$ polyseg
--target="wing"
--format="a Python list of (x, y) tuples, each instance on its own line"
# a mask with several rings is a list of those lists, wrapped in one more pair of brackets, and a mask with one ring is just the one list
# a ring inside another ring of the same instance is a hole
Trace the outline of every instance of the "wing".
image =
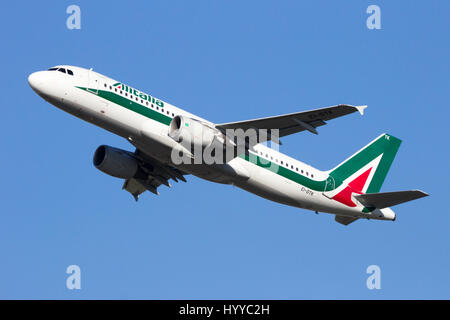
[(140, 167), (144, 173), (144, 175), (125, 180), (123, 187), (123, 189), (131, 193), (137, 202), (140, 195), (147, 190), (159, 196), (158, 187), (163, 184), (171, 188), (170, 179), (176, 182), (179, 180), (186, 182), (184, 177), (185, 173), (175, 168), (162, 163), (155, 159), (145, 154), (138, 149), (136, 149), (135, 154), (130, 154), (139, 161)]
[[(367, 106), (338, 105), (329, 107), (307, 111), (276, 116), (243, 121), (218, 124), (215, 126), (220, 129), (241, 129), (245, 130), (250, 129), (279, 129), (279, 137), (281, 137), (307, 130), (317, 135), (317, 127), (325, 125), (326, 121), (359, 111), (362, 116)], [(272, 140), (278, 143), (278, 141), (269, 135), (266, 140)], [(257, 140), (260, 142), (265, 142), (261, 140)]]

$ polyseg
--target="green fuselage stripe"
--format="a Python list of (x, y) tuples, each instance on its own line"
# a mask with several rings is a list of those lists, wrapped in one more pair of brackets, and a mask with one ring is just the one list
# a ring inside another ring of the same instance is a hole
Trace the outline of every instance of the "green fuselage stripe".
[[(159, 122), (166, 125), (169, 125), (172, 119), (170, 116), (161, 113), (134, 101), (110, 91), (98, 90), (96, 94), (94, 90), (82, 87), (76, 87), (90, 93), (95, 94), (100, 97), (137, 113), (141, 115)], [(162, 109), (163, 111), (164, 109), (160, 107), (157, 107)], [(138, 96), (139, 101), (141, 100)]]
[[(244, 155), (240, 155), (241, 158), (247, 161), (255, 164), (262, 168), (264, 168), (285, 178), (302, 185), (313, 190), (322, 192), (325, 191), (329, 191), (333, 190), (332, 185), (326, 183), (326, 180), (319, 181), (310, 179), (287, 168), (278, 164), (268, 160), (260, 157), (256, 155)], [(327, 190), (324, 189), (327, 187)]]

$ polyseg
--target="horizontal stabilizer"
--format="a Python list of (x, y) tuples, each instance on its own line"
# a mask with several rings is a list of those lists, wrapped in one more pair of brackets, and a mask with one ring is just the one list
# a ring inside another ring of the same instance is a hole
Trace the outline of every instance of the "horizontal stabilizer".
[(347, 225), (359, 219), (358, 217), (344, 216), (340, 215), (336, 215), (335, 217), (335, 221), (341, 224), (346, 225)]
[(408, 191), (387, 192), (381, 193), (376, 193), (356, 195), (355, 198), (366, 207), (374, 207), (380, 209), (389, 207), (406, 202), (428, 196), (428, 194), (422, 191), (418, 190), (410, 190)]

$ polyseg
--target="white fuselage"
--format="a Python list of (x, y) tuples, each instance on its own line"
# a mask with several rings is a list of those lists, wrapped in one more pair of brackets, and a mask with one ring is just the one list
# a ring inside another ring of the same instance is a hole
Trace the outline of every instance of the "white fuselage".
[[(255, 145), (254, 150), (260, 159), (268, 160), (279, 165), (281, 170), (273, 171), (251, 162), (242, 157), (238, 157), (223, 165), (189, 164), (175, 165), (171, 159), (171, 151), (178, 143), (168, 136), (168, 119), (180, 115), (199, 120), (214, 126), (211, 122), (129, 87), (131, 94), (122, 87), (117, 89), (117, 81), (93, 71), (73, 66), (59, 66), (72, 70), (73, 76), (55, 71), (39, 71), (29, 76), (29, 84), (39, 95), (52, 104), (73, 115), (123, 137), (143, 152), (163, 163), (177, 167), (183, 171), (213, 182), (231, 184), (267, 199), (291, 206), (317, 211), (357, 217), (386, 219), (377, 216), (377, 212), (365, 213), (361, 212), (361, 207), (352, 208), (326, 197), (320, 189), (329, 177), (328, 173), (314, 168), (261, 144)], [(294, 178), (300, 175), (309, 185), (304, 185)], [(138, 104), (141, 109), (137, 110), (123, 103)], [(153, 117), (146, 115), (144, 107), (151, 110)], [(319, 186), (314, 189), (309, 186)]]

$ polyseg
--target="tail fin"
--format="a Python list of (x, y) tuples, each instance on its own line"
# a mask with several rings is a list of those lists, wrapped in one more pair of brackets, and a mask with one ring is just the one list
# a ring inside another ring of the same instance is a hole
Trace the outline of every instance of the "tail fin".
[(382, 134), (370, 143), (333, 169), (328, 172), (335, 182), (337, 186), (344, 183), (350, 187), (354, 191), (360, 193), (375, 193), (379, 191), (386, 177), (388, 171), (401, 144), (401, 140), (390, 135), (386, 134)]

